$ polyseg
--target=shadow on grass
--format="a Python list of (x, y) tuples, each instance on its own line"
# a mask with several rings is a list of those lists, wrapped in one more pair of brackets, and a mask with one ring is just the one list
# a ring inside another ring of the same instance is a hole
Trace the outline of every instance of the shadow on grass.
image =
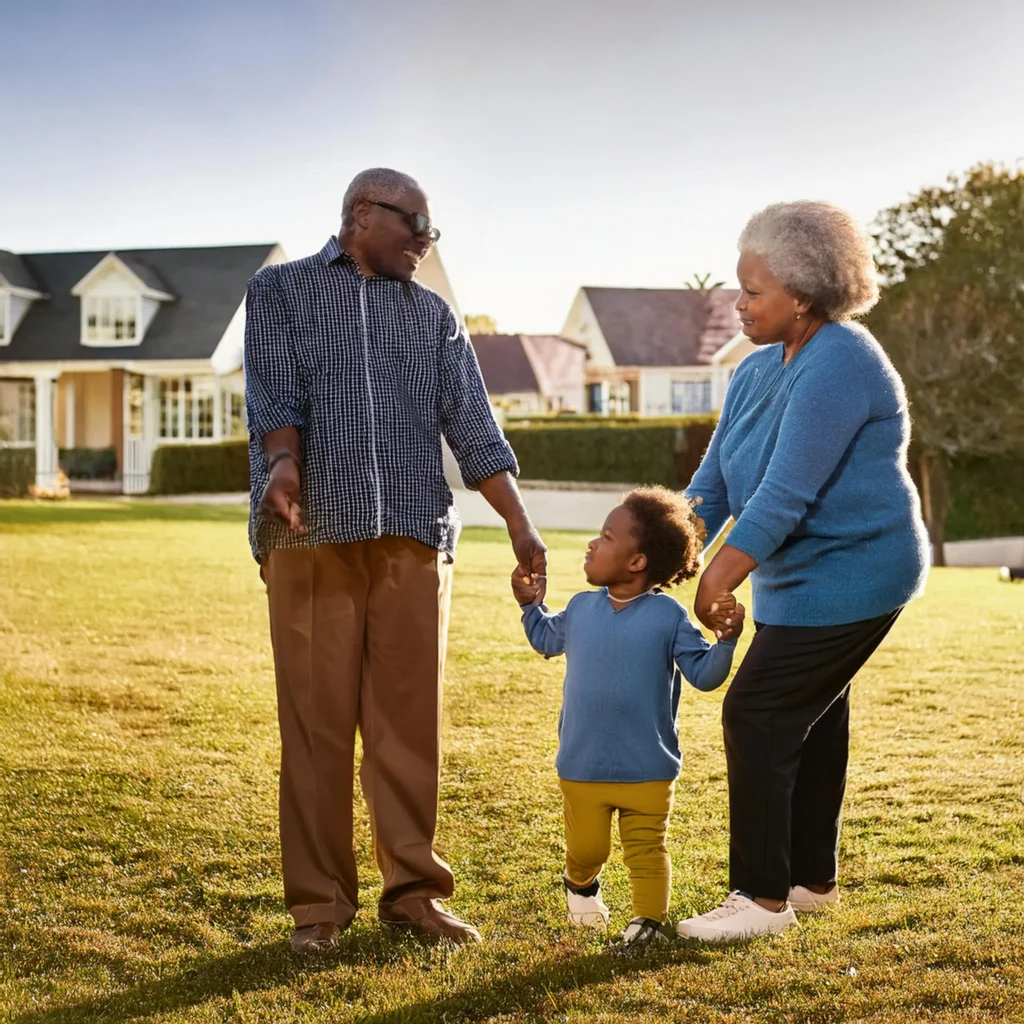
[[(87, 1020), (103, 1020), (114, 1024), (196, 1007), (213, 998), (230, 998), (277, 987), (293, 982), (307, 984), (310, 976), (333, 971), (355, 962), (384, 969), (419, 959), (427, 946), (410, 937), (396, 941), (384, 932), (373, 930), (345, 936), (337, 950), (320, 956), (299, 958), (291, 953), (285, 942), (268, 943), (222, 957), (204, 957), (178, 974), (142, 983), (113, 995), (84, 1000), (61, 1007), (28, 1011), (10, 1018), (12, 1024), (73, 1024)], [(481, 1020), (505, 1012), (554, 1010), (560, 994), (653, 971), (672, 964), (687, 963), (707, 963), (708, 953), (681, 945), (667, 952), (629, 960), (604, 951), (563, 958), (530, 969), (489, 974), (480, 984), (467, 987), (445, 998), (423, 1000), (361, 1018), (369, 1024), (391, 1024), (427, 1020)]]
[(660, 952), (634, 958), (617, 956), (607, 950), (545, 964), (526, 971), (510, 972), (490, 977), (481, 984), (465, 988), (446, 998), (424, 1000), (361, 1018), (366, 1024), (408, 1024), (420, 1021), (477, 1021), (515, 1013), (526, 1013), (530, 1019), (560, 1011), (557, 996), (589, 986), (603, 984), (656, 971), (667, 966), (684, 963), (701, 965), (710, 961), (710, 955), (705, 951), (689, 948), (680, 944), (670, 952)]
[(141, 501), (74, 499), (61, 502), (19, 500), (0, 500), (0, 524), (27, 527), (68, 524), (144, 522), (150, 521), (237, 522), (245, 522), (248, 517), (248, 505), (195, 505), (163, 504), (158, 501)]

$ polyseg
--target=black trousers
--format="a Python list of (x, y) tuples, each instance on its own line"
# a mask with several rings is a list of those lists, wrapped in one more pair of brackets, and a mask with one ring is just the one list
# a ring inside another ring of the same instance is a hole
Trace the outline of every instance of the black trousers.
[(836, 627), (796, 627), (756, 625), (756, 635), (726, 694), (723, 706), (723, 725), (728, 772), (730, 811), (730, 889), (768, 898), (786, 899), (790, 885), (825, 884), (837, 878), (837, 853), (848, 758), (850, 682), (888, 633), (902, 608), (883, 616)]

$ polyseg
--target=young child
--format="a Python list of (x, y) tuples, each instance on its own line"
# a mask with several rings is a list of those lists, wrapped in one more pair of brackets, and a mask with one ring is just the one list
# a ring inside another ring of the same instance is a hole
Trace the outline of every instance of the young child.
[(553, 613), (539, 602), (539, 579), (513, 573), (512, 589), (522, 609), (525, 632), (534, 649), (547, 657), (566, 653), (566, 665), (556, 765), (563, 797), (567, 854), (564, 880), (570, 923), (606, 928), (610, 912), (601, 899), (599, 875), (609, 854), (612, 815), (617, 811), (624, 859), (632, 881), (632, 919), (623, 933), (621, 951), (629, 953), (673, 937), (666, 925), (671, 875), (665, 837), (681, 760), (676, 723), (682, 676), (698, 690), (712, 691), (727, 679), (744, 614), (740, 604), (731, 613), (732, 638), (710, 645), (678, 602), (657, 589), (690, 579), (698, 572), (702, 535), (690, 503), (682, 496), (659, 486), (631, 490), (608, 516), (599, 536), (589, 542), (583, 565), (588, 583), (601, 589), (576, 594), (563, 612)]

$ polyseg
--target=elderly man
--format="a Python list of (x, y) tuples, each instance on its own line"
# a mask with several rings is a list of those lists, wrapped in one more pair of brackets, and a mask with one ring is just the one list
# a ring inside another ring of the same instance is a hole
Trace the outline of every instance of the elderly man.
[(441, 692), (453, 556), (460, 524), (443, 471), (442, 434), (451, 447), (467, 486), (478, 489), (505, 520), (521, 572), (544, 576), (547, 555), (515, 488), (516, 459), (492, 415), (473, 350), (447, 301), (412, 280), (439, 233), (431, 224), (427, 200), (416, 180), (393, 170), (374, 169), (359, 173), (345, 193), (341, 231), (314, 256), (261, 270), (250, 282), (247, 298), (245, 360), (252, 496), (249, 540), (267, 586), (281, 733), (280, 822), (285, 900), (295, 924), (291, 945), (298, 952), (328, 947), (352, 920), (357, 908), (357, 876), (352, 844), (353, 767), (357, 726), (364, 750), (359, 778), (370, 814), (376, 859), (384, 879), (378, 914), (383, 923), (461, 942), (480, 941), (479, 932), (444, 910), (439, 901), (453, 893), (453, 873), (433, 850), (439, 783)]

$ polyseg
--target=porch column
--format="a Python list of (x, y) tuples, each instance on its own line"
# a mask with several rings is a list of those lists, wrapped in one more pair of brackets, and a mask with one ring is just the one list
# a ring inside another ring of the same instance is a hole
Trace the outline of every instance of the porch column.
[(213, 440), (220, 442), (223, 438), (223, 389), (222, 378), (218, 375), (214, 375), (214, 382), (213, 411)]
[(58, 455), (54, 435), (54, 402), (56, 374), (35, 374), (35, 437), (36, 459), (36, 486), (43, 489), (54, 489), (57, 483)]

